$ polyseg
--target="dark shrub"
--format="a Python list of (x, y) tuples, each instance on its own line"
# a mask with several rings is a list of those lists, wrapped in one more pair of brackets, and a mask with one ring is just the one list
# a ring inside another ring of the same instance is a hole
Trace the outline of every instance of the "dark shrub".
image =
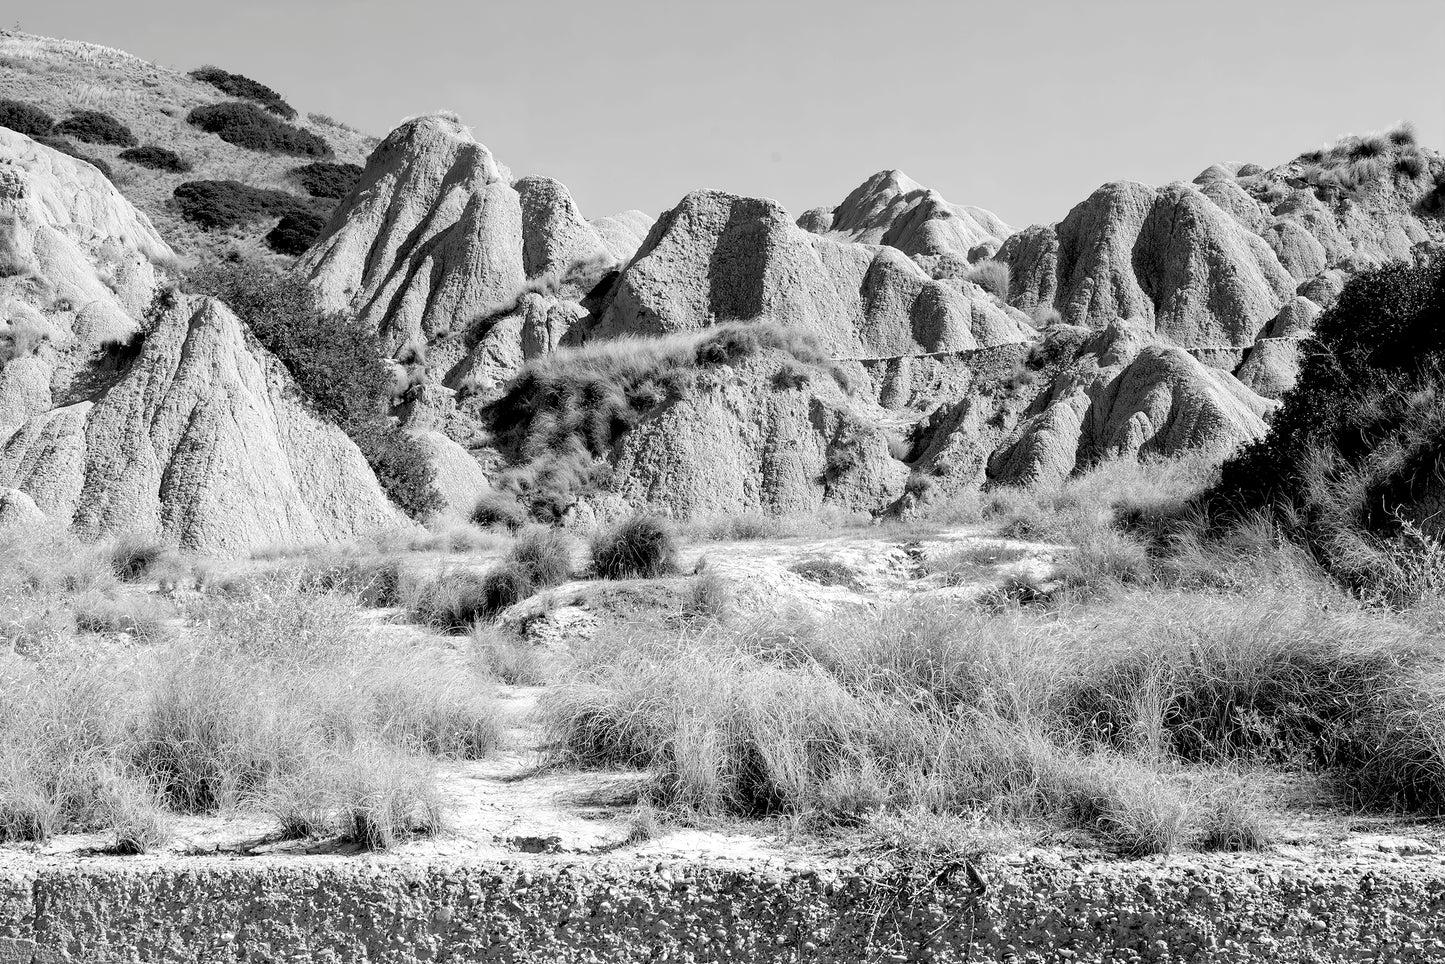
[(259, 264), (233, 263), (205, 266), (192, 272), (188, 279), (190, 290), (219, 298), (231, 308), (266, 348), (277, 356), (321, 415), (341, 427), (356, 443), (391, 500), (413, 517), (422, 517), (441, 507), (441, 500), (434, 488), (435, 470), (420, 443), (392, 423), (386, 413), (390, 398), (391, 376), (384, 364), (376, 332), (341, 316), (320, 312), (305, 281)]
[(109, 558), (111, 567), (117, 577), (124, 581), (136, 581), (148, 575), (157, 564), (165, 558), (167, 550), (163, 544), (143, 536), (126, 535), (118, 538), (110, 551)]
[(35, 138), (37, 142), (79, 160), (89, 163), (109, 179), (113, 179), (113, 168), (104, 160), (87, 155), (72, 142), (59, 137), (44, 136)]
[(208, 229), (222, 229), (291, 214), (309, 213), (313, 202), (282, 191), (258, 188), (231, 180), (215, 181), (208, 180), (182, 183), (173, 191), (184, 218)]
[(470, 518), (473, 523), (484, 528), (500, 526), (512, 531), (519, 529), (527, 520), (527, 513), (512, 494), (496, 490), (492, 490), (483, 494), (478, 500), (471, 513)]
[(480, 586), (480, 603), (478, 615), (489, 619), (533, 594), (536, 588), (526, 572), (514, 562), (509, 562), (491, 570), (482, 578)]
[(75, 138), (89, 143), (128, 147), (136, 146), (138, 142), (133, 133), (125, 125), (109, 114), (100, 111), (85, 110), (77, 112), (54, 127), (54, 134)]
[(1210, 501), (1232, 512), (1247, 512), (1259, 507), (1274, 508), (1337, 575), (1356, 585), (1372, 583), (1382, 560), (1372, 551), (1378, 537), (1395, 537), (1404, 525), (1398, 515), (1430, 496), (1445, 448), (1445, 259), (1439, 256), (1411, 264), (1394, 264), (1354, 276), (1335, 303), (1321, 318), (1310, 341), (1305, 344), (1299, 381), (1272, 420), (1270, 434), (1226, 463)]
[(125, 150), (118, 155), (119, 159), (148, 168), (167, 172), (182, 173), (190, 171), (193, 166), (173, 151), (153, 145), (146, 145)]
[(566, 582), (571, 572), (571, 542), (564, 534), (554, 529), (538, 527), (530, 530), (519, 537), (508, 554), (508, 561), (527, 577), (536, 589), (547, 588)]
[(325, 140), (312, 132), (290, 126), (250, 103), (230, 102), (199, 107), (192, 110), (187, 118), (190, 123), (234, 145), (253, 150), (297, 156), (328, 157), (332, 155), (332, 150)]
[(54, 126), (54, 119), (43, 110), (25, 102), (8, 99), (0, 99), (0, 127), (4, 127), (33, 138), (48, 135)]
[(269, 111), (288, 120), (294, 120), (298, 113), (274, 90), (243, 75), (232, 73), (211, 65), (206, 65), (190, 72), (189, 76), (206, 83), (231, 96), (260, 103)]
[(296, 168), (291, 172), (310, 196), (319, 198), (338, 199), (345, 198), (356, 184), (362, 173), (362, 168), (356, 164), (319, 161), (307, 164)]
[(469, 572), (444, 574), (428, 586), (422, 595), (417, 614), (422, 621), (440, 630), (455, 633), (467, 632), (478, 621), (493, 614), (496, 610), (487, 608), (485, 579)]
[(294, 211), (283, 215), (276, 227), (265, 236), (265, 242), (273, 250), (282, 254), (298, 256), (304, 253), (317, 238), (327, 223), (325, 218), (310, 212)]
[(677, 544), (673, 530), (665, 519), (654, 515), (638, 514), (602, 531), (593, 537), (590, 548), (594, 567), (599, 577), (616, 579), (621, 578), (655, 577), (676, 571)]

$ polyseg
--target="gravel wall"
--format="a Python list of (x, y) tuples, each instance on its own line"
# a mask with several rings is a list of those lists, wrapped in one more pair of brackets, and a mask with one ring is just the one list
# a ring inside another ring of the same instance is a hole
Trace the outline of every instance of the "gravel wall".
[(519, 858), (503, 862), (430, 862), (361, 858), (195, 858), (158, 861), (92, 858), (50, 863), (0, 860), (0, 964), (67, 962), (300, 962), (336, 964), (442, 962), (840, 961), (1437, 961), (1445, 959), (1445, 863), (1433, 855), (1314, 859), (1281, 856), (1094, 862), (1039, 854), (984, 864), (975, 877), (966, 865), (936, 867), (923, 874), (794, 865), (696, 865), (624, 859)]

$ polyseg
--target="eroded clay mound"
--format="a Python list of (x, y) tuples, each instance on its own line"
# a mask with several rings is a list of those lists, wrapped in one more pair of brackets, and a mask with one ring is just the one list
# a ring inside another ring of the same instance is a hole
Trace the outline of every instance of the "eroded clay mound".
[(525, 361), (554, 348), (587, 313), (580, 304), (603, 277), (631, 257), (651, 221), (634, 211), (591, 224), (584, 218), (564, 186), (546, 177), (515, 179), (458, 121), (438, 115), (406, 122), (385, 139), (369, 159), (359, 184), (297, 267), (311, 280), (327, 308), (352, 314), (358, 322), (375, 328), (391, 352), (420, 351), (433, 374), (453, 385), (481, 380), (490, 384), (511, 374)]
[(940, 195), (907, 177), (902, 171), (892, 170), (877, 173), (853, 191), (838, 207), (807, 212), (798, 222), (801, 227), (837, 240), (894, 247), (915, 258), (950, 255), (965, 261), (976, 260), (979, 253), (993, 253), (1013, 231), (993, 213), (977, 207), (951, 204)]
[(137, 329), (137, 318), (150, 299), (158, 277), (153, 262), (166, 262), (174, 256), (146, 217), (135, 210), (94, 167), (0, 127), (0, 444), (26, 420), (53, 407), (101, 345), (127, 340)]
[(1159, 189), (1130, 181), (1104, 185), (1055, 226), (1028, 228), (1006, 241), (998, 256), (1012, 268), (1012, 301), (1023, 308), (1054, 307), (1066, 323), (1099, 327), (1119, 318), (1136, 318), (1173, 344), (1183, 347), (1248, 346), (1294, 292), (1297, 284), (1267, 243), (1192, 185), (1176, 184)]
[(614, 460), (616, 491), (629, 503), (663, 507), (683, 517), (707, 517), (759, 509), (783, 513), (815, 513), (826, 506), (867, 513), (889, 504), (901, 494), (909, 469), (889, 454), (889, 437), (825, 371), (800, 368), (788, 353), (770, 348), (736, 364), (700, 371), (691, 389), (650, 412), (620, 440)]
[(180, 298), (156, 321), (124, 375), (97, 397), (45, 413), (25, 422), (0, 451), (0, 487), (14, 487), (32, 497), (41, 510), (88, 538), (126, 532), (155, 533), (187, 549), (235, 553), (268, 543), (346, 539), (405, 522), (387, 500), (358, 449), (341, 431), (308, 411), (282, 365), (250, 339), (231, 311), (212, 299)]
[(777, 202), (708, 191), (692, 193), (658, 220), (635, 259), (623, 273), (594, 337), (650, 336), (700, 330), (713, 325), (736, 322), (769, 321), (810, 333), (835, 358), (859, 359), (957, 350), (1030, 339), (1034, 333), (1023, 317), (971, 283), (934, 281), (897, 248), (841, 242), (800, 229)]
[(990, 460), (988, 470), (993, 480), (1017, 484), (1059, 482), (1075, 470), (1107, 459), (1123, 457), (1172, 457), (1194, 452), (1221, 457), (1266, 433), (1265, 417), (1275, 404), (1251, 392), (1229, 373), (1204, 365), (1187, 352), (1160, 340), (1143, 323), (1117, 322), (1083, 340), (1075, 357), (1031, 405), (1009, 444), (1001, 447)]

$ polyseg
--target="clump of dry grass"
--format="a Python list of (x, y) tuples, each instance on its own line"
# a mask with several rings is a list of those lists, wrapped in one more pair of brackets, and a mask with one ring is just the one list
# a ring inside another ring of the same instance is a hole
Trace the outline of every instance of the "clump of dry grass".
[[(368, 845), (385, 845), (413, 830), (435, 825), (421, 777), (432, 758), (479, 758), (497, 745), (501, 727), (485, 682), (420, 649), (361, 643), (355, 597), (321, 589), (306, 573), (285, 572), (203, 592), (184, 601), (185, 626), (163, 635), (137, 634), (145, 644), (99, 653), (73, 645), (74, 623), (41, 652), (0, 662), (0, 838), (42, 840), (70, 829), (108, 830), (116, 853), (142, 853), (164, 845), (166, 812), (205, 813), (245, 803), (280, 810), (284, 795), (311, 800), (328, 815), (326, 826)], [(74, 606), (81, 628), (100, 620), (95, 605), (118, 587), (107, 549), (84, 549), (57, 535), (47, 540), (11, 542), (14, 553), (0, 558), (0, 596), (23, 590), (25, 606), (42, 599)], [(351, 768), (367, 767), (368, 786), (322, 778), (316, 762), (343, 758)], [(394, 762), (373, 766), (379, 754)]]
[(631, 516), (596, 532), (589, 545), (594, 570), (600, 577), (610, 579), (653, 578), (677, 571), (677, 539), (671, 524), (662, 517), (644, 513)]
[(478, 674), (512, 686), (539, 686), (551, 681), (554, 660), (540, 646), (494, 628), (477, 627), (471, 638), (471, 658)]
[[(1445, 803), (1445, 661), (1413, 622), (1362, 606), (1285, 550), (1246, 533), (1235, 545), (1195, 546), (1175, 572), (1134, 548), (1096, 547), (1097, 566), (1115, 581), (1114, 589), (1051, 607), (911, 605), (829, 619), (774, 619), (742, 624), (709, 624), (682, 639), (640, 631), (625, 644), (592, 651), (569, 669), (542, 707), (558, 761), (574, 765), (643, 767), (653, 774), (648, 797), (664, 807), (701, 813), (791, 814), (819, 826), (864, 821), (867, 814), (913, 812), (1008, 823), (1042, 822), (1082, 830), (1117, 852), (1138, 856), (1193, 846), (1235, 850), (1265, 846), (1269, 835), (1255, 808), (1215, 792), (1218, 768), (1248, 765), (1301, 774), (1329, 772), (1346, 791), (1342, 803), (1433, 808)], [(1252, 539), (1257, 558), (1233, 565), (1251, 576), (1207, 585), (1195, 573), (1220, 566)], [(1171, 487), (1143, 492), (1141, 505), (1172, 505)]]

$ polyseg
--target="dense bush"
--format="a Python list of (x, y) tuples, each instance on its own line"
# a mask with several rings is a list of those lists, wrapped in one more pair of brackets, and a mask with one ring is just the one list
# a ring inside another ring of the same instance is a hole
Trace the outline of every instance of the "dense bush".
[(28, 103), (9, 99), (0, 99), (0, 126), (31, 137), (41, 137), (49, 134), (54, 126), (54, 119), (46, 112)]
[(189, 181), (178, 186), (173, 193), (184, 217), (205, 228), (215, 230), (293, 214), (313, 215), (312, 202), (283, 191), (255, 187), (232, 180)]
[(259, 103), (269, 111), (289, 121), (295, 119), (297, 112), (274, 90), (243, 75), (232, 73), (211, 65), (206, 65), (190, 72), (189, 76), (206, 83), (231, 96)]
[(54, 126), (54, 134), (71, 137), (90, 143), (126, 147), (136, 146), (138, 141), (128, 127), (112, 116), (104, 112), (92, 110), (81, 110)]
[(601, 530), (591, 539), (590, 550), (594, 568), (599, 576), (611, 579), (650, 578), (668, 574), (677, 570), (677, 537), (668, 521), (655, 515), (638, 514)]
[(421, 443), (392, 423), (385, 412), (390, 399), (391, 376), (383, 362), (381, 347), (375, 332), (342, 316), (320, 312), (305, 281), (258, 264), (234, 263), (204, 266), (191, 273), (187, 281), (194, 292), (215, 296), (230, 306), (264, 346), (280, 359), (320, 414), (337, 424), (356, 442), (389, 497), (412, 517), (423, 517), (441, 507), (441, 500), (434, 487), (435, 471)]
[(341, 199), (347, 196), (358, 181), (362, 173), (362, 168), (356, 164), (319, 161), (307, 164), (296, 168), (291, 172), (311, 197)]
[(332, 150), (325, 140), (312, 132), (288, 125), (252, 104), (241, 102), (228, 102), (198, 107), (190, 112), (187, 119), (190, 123), (234, 145), (253, 150), (297, 156), (328, 157), (332, 155)]
[(175, 173), (184, 173), (192, 170), (192, 165), (174, 152), (168, 149), (153, 145), (146, 145), (127, 149), (119, 153), (119, 159), (151, 169)]
[(283, 215), (277, 225), (266, 236), (264, 240), (271, 249), (282, 254), (298, 256), (304, 253), (321, 233), (327, 222), (326, 218), (314, 213), (303, 211), (292, 211)]
[(1445, 444), (1445, 258), (1438, 256), (1417, 262), (1394, 264), (1353, 277), (1305, 344), (1299, 382), (1272, 420), (1270, 433), (1226, 464), (1210, 501), (1234, 513), (1272, 507), (1315, 550), (1336, 574), (1361, 585), (1389, 581), (1393, 566), (1388, 545), (1377, 540), (1403, 536), (1414, 538), (1407, 524), (1420, 501), (1438, 497)]
[(35, 137), (37, 142), (79, 160), (89, 163), (109, 179), (113, 179), (113, 171), (110, 165), (102, 159), (87, 155), (72, 142), (62, 138), (49, 136)]

